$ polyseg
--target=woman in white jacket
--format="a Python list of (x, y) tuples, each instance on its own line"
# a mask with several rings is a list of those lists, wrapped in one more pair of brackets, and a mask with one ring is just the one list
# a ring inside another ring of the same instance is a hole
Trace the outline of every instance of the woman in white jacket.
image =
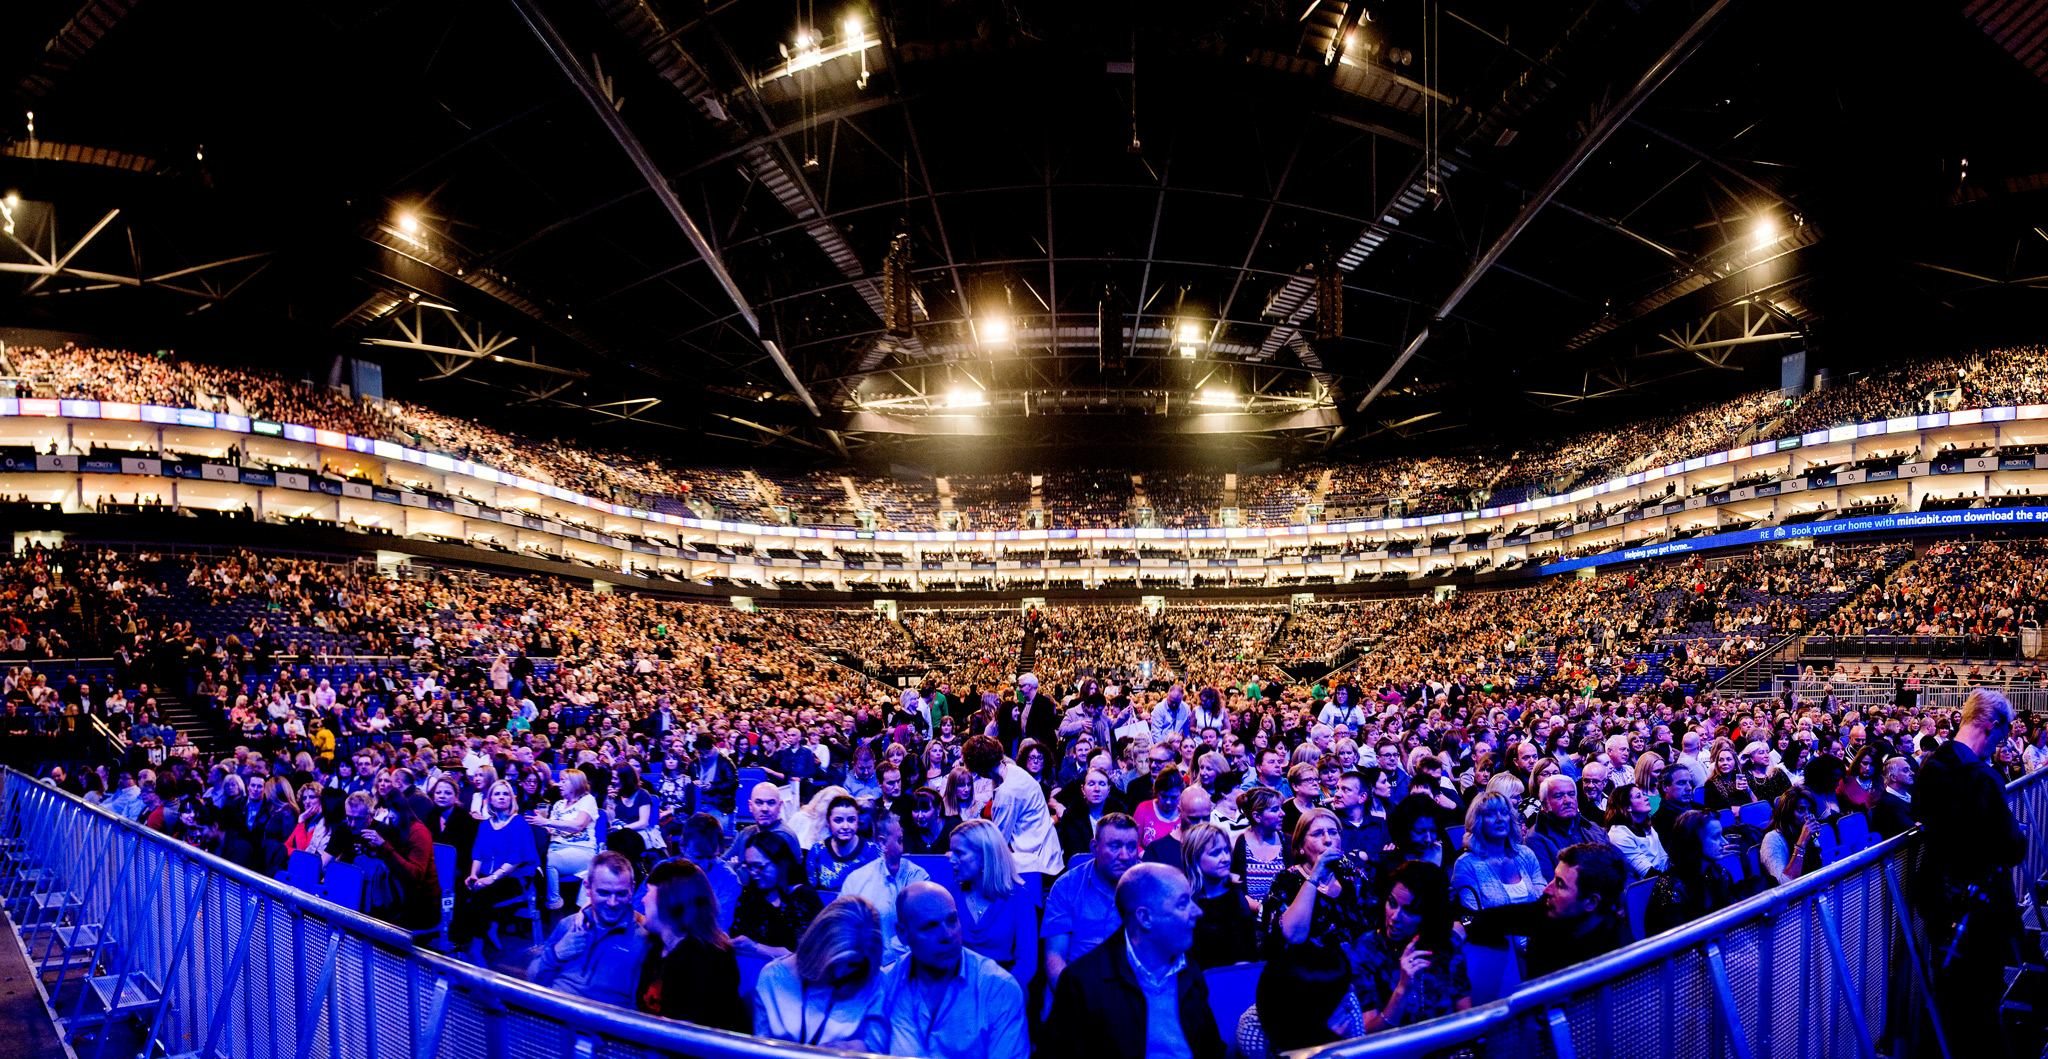
[(1652, 813), (1648, 793), (1645, 789), (1635, 784), (1625, 784), (1616, 788), (1610, 798), (1606, 820), (1610, 842), (1628, 863), (1633, 876), (1639, 879), (1669, 869), (1669, 858), (1658, 835), (1650, 822)]

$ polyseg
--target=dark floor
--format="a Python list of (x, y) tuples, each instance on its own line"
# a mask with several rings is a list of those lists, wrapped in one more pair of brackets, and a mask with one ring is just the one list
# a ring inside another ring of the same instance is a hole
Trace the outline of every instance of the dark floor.
[(66, 1055), (35, 984), (34, 976), (15, 937), (13, 923), (0, 916), (8, 936), (0, 941), (0, 1059), (65, 1059)]

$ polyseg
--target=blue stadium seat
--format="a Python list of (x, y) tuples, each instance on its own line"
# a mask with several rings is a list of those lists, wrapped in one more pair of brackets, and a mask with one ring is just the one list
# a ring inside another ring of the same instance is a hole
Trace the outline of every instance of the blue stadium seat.
[(322, 862), (319, 855), (306, 850), (298, 850), (291, 853), (285, 870), (281, 875), (282, 880), (295, 888), (308, 893), (319, 893), (321, 884)]
[(1255, 1001), (1257, 985), (1265, 964), (1261, 962), (1246, 962), (1210, 969), (1204, 972), (1211, 1010), (1225, 1042), (1235, 1042), (1237, 1025), (1241, 1016)]
[(956, 881), (950, 858), (942, 854), (905, 854), (904, 859), (908, 862), (923, 868), (934, 882), (952, 889), (956, 888)]
[(748, 955), (739, 955), (737, 959), (740, 973), (740, 996), (744, 999), (751, 998), (760, 973), (770, 961), (765, 958)]
[(1648, 906), (1654, 885), (1655, 879), (1644, 879), (1630, 883), (1625, 891), (1625, 899), (1630, 922), (1636, 938), (1645, 937), (1645, 920)]
[(1761, 833), (1769, 828), (1772, 810), (1771, 803), (1762, 801), (1756, 801), (1741, 806), (1738, 815), (1742, 823)]
[(1489, 1003), (1514, 990), (1522, 981), (1521, 968), (1513, 949), (1466, 943), (1464, 950), (1474, 1006)]
[(336, 861), (327, 866), (323, 888), (323, 894), (328, 901), (353, 911), (362, 911), (364, 892), (364, 880), (361, 870), (346, 862)]
[(1860, 813), (1853, 812), (1835, 822), (1835, 839), (1842, 855), (1850, 855), (1869, 847), (1871, 834), (1867, 818)]

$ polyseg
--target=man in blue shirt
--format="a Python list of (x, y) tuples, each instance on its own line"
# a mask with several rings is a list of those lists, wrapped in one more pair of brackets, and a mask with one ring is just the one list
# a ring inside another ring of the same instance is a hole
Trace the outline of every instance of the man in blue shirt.
[(881, 976), (878, 1009), (888, 1017), (868, 1021), (864, 1034), (867, 1050), (880, 1054), (937, 1059), (1029, 1059), (1030, 1036), (1026, 1026), (1023, 989), (1001, 965), (963, 945), (961, 922), (952, 892), (927, 880), (912, 883), (897, 896), (894, 909), (897, 932), (908, 953)]
[(1062, 874), (1048, 891), (1041, 935), (1044, 945), (1044, 962), (1049, 985), (1055, 983), (1068, 964), (1102, 943), (1119, 928), (1115, 894), (1118, 881), (1140, 858), (1143, 849), (1138, 824), (1126, 813), (1107, 813), (1099, 821), (1090, 846), (1092, 860)]
[(559, 921), (528, 968), (528, 980), (581, 998), (631, 1009), (635, 1008), (639, 974), (649, 940), (633, 907), (634, 873), (630, 861), (614, 850), (598, 853), (586, 875), (592, 901), (586, 908)]

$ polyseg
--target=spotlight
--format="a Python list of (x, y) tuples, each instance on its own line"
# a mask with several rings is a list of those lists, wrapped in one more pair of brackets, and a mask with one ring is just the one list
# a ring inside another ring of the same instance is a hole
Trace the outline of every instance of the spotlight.
[(984, 344), (995, 344), (1009, 341), (1012, 333), (1009, 320), (1001, 316), (989, 316), (982, 319), (979, 330), (981, 339)]
[(848, 38), (858, 41), (862, 38), (863, 30), (863, 24), (861, 18), (857, 15), (849, 15), (844, 21), (843, 25)]
[(989, 403), (988, 399), (975, 391), (962, 387), (950, 391), (947, 398), (947, 406), (955, 408), (985, 406)]
[(399, 229), (408, 235), (415, 234), (418, 228), (418, 223), (415, 217), (409, 213), (401, 213), (398, 218)]
[(1767, 245), (1776, 239), (1777, 235), (1776, 225), (1769, 217), (1760, 220), (1754, 230), (1753, 248), (1759, 249)]
[(1185, 359), (1194, 359), (1198, 353), (1198, 349), (1203, 337), (1202, 327), (1198, 321), (1185, 321), (1180, 324), (1178, 345), (1181, 357)]

